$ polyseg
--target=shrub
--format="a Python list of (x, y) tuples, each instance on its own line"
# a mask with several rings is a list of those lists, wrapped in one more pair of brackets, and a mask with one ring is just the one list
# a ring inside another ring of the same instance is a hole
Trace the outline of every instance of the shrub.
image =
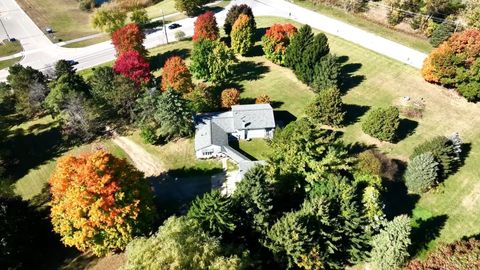
[(60, 158), (54, 171), (49, 180), (52, 195), (51, 206), (51, 215), (54, 231), (61, 235), (63, 243), (68, 246), (74, 246), (82, 251), (90, 250), (97, 255), (104, 255), (109, 252), (124, 249), (134, 236), (140, 235), (148, 230), (153, 221), (155, 211), (153, 205), (153, 198), (147, 182), (143, 177), (142, 173), (137, 170), (124, 159), (119, 159), (103, 151), (77, 157), (67, 156)]
[(270, 104), (271, 100), (269, 96), (265, 94), (264, 94), (257, 96), (255, 102), (257, 104)]
[(338, 127), (343, 123), (345, 115), (345, 111), (343, 103), (341, 98), (340, 91), (336, 88), (328, 88), (330, 89), (325, 89), (318, 93), (313, 103), (308, 106), (307, 111), (307, 115), (311, 117), (315, 121), (322, 124)]
[(227, 36), (230, 36), (231, 31), (233, 25), (241, 14), (244, 14), (248, 16), (251, 20), (254, 29), (256, 28), (256, 24), (252, 10), (249, 6), (245, 4), (240, 4), (242, 5), (233, 5), (229, 10), (226, 16), (226, 18), (224, 24), (224, 29)]
[(409, 256), (408, 249), (411, 243), (410, 238), (411, 227), (410, 224), (410, 219), (405, 215), (395, 217), (391, 222), (386, 223), (385, 228), (382, 229), (379, 234), (375, 235), (372, 240), (371, 262), (375, 269), (380, 270), (394, 270), (400, 267), (405, 263)]
[(176, 31), (175, 30), (174, 36), (177, 41), (181, 41), (181, 40), (185, 39), (186, 35), (185, 32), (184, 32), (180, 30)]
[(428, 254), (426, 258), (421, 261), (417, 259), (409, 263), (405, 269), (408, 270), (421, 270), (442, 269), (446, 270), (467, 269), (479, 269), (480, 253), (480, 241), (474, 238), (465, 239), (456, 241), (454, 243), (441, 245), (438, 249)]
[(431, 154), (439, 165), (439, 177), (444, 178), (447, 176), (456, 168), (457, 162), (455, 150), (451, 141), (447, 138), (443, 136), (437, 136), (419, 145), (414, 148), (413, 153), (411, 157), (412, 161), (416, 156), (427, 153), (431, 153)]
[(230, 89), (226, 89), (221, 92), (221, 107), (225, 109), (229, 109), (234, 105), (238, 105), (240, 100), (240, 91), (234, 88), (228, 88)]
[(432, 154), (427, 152), (423, 154), (419, 155), (412, 159), (408, 166), (404, 177), (406, 185), (409, 191), (416, 193), (422, 193), (427, 191), (433, 187), (437, 184), (438, 176), (438, 164), (435, 160)]
[(435, 47), (437, 47), (445, 41), (454, 33), (456, 26), (449, 22), (444, 22), (440, 24), (439, 24), (432, 33), (432, 35), (430, 38), (430, 44)]
[(141, 55), (146, 56), (146, 50), (143, 43), (145, 36), (142, 30), (139, 25), (135, 23), (131, 23), (126, 25), (112, 33), (112, 42), (115, 48), (118, 56), (125, 52), (130, 51), (138, 51)]
[(155, 128), (152, 127), (147, 125), (142, 125), (140, 128), (140, 136), (145, 144), (155, 144), (158, 140), (159, 139), (157, 134)]
[(370, 110), (367, 114), (362, 122), (362, 129), (365, 133), (370, 135), (380, 140), (392, 142), (396, 139), (396, 135), (400, 122), (399, 114), (399, 110), (395, 107), (391, 106), (386, 108), (378, 108)]
[(266, 58), (277, 64), (283, 65), (286, 51), (286, 49), (289, 45), (290, 39), (298, 30), (291, 24), (273, 24), (269, 29), (267, 29), (266, 33), (262, 38), (262, 45)]
[(254, 43), (254, 39), (255, 29), (251, 20), (253, 20), (245, 14), (241, 14), (235, 22), (231, 34), (231, 46), (234, 52), (239, 54), (244, 55), (250, 51), (253, 47)]
[(194, 41), (198, 41), (196, 40), (201, 39), (215, 40), (219, 38), (219, 31), (215, 17), (213, 12), (209, 11), (197, 17), (197, 18), (194, 24), (194, 33), (192, 37), (193, 42)]
[(187, 93), (191, 92), (194, 86), (192, 80), (192, 76), (185, 63), (182, 58), (177, 56), (173, 56), (168, 58), (163, 68), (162, 75), (162, 90), (165, 91), (171, 88), (181, 93)]
[(374, 175), (381, 176), (382, 174), (382, 162), (377, 156), (373, 150), (369, 150), (362, 152), (358, 155), (357, 160), (357, 164), (356, 166), (359, 171), (369, 174)]

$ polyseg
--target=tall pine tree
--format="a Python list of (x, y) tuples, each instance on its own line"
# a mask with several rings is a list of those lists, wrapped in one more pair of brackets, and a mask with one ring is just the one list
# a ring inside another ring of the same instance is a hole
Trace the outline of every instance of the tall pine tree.
[(287, 47), (285, 59), (285, 65), (293, 70), (296, 75), (299, 76), (300, 69), (305, 49), (310, 45), (313, 40), (314, 36), (312, 32), (312, 28), (308, 25), (303, 25), (299, 30), (292, 38), (288, 47)]
[(160, 96), (157, 105), (157, 109), (154, 115), (155, 122), (159, 125), (158, 129), (158, 133), (160, 137), (167, 141), (175, 138), (191, 136), (194, 130), (193, 118), (193, 114), (188, 105), (188, 102), (182, 98), (180, 93), (174, 90), (170, 89)]

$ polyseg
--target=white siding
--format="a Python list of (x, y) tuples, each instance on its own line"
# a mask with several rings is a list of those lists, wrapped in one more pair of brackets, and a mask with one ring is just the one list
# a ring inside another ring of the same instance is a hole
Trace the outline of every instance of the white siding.
[(264, 138), (268, 135), (267, 134), (265, 129), (256, 129), (254, 130), (248, 130), (246, 135), (246, 139), (260, 138)]
[(214, 146), (207, 147), (200, 150), (196, 151), (196, 157), (199, 159), (205, 159), (218, 157), (222, 152), (220, 146), (212, 145)]

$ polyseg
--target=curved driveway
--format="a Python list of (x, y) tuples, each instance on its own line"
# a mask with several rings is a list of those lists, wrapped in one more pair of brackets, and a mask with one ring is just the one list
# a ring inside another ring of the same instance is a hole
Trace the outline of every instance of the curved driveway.
[[(288, 18), (303, 24), (308, 24), (315, 28), (330, 34), (335, 35), (383, 55), (420, 69), (427, 55), (418, 51), (342, 22), (301, 7), (284, 0), (233, 0), (225, 9), (216, 14), (217, 22), (222, 26), (229, 7), (235, 4), (246, 4), (252, 7), (255, 16), (272, 16)], [(25, 36), (21, 35), (17, 36), (26, 50), (21, 54), (25, 57), (19, 63), (25, 66), (31, 66), (37, 69), (44, 70), (49, 68), (57, 61), (61, 59), (75, 60), (80, 63), (76, 66), (79, 70), (89, 68), (115, 59), (115, 51), (110, 41), (105, 42), (81, 48), (64, 48), (54, 44), (38, 29), (23, 11), (16, 10), (18, 6), (14, 0), (1, 0), (0, 10), (2, 14), (13, 8), (18, 13), (19, 21), (12, 24), (13, 29), (23, 29)], [(145, 44), (146, 48), (151, 48), (166, 43), (164, 31), (157, 31), (147, 34)], [(176, 22), (183, 26), (173, 31), (167, 30), (168, 41), (175, 40), (173, 32), (181, 29), (188, 36), (193, 35), (193, 23), (196, 18), (188, 18)], [(0, 70), (0, 81), (6, 80), (8, 70)]]

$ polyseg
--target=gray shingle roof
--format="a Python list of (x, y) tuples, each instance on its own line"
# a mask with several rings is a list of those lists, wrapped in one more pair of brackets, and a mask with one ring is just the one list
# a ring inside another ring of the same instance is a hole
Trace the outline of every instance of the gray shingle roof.
[(237, 130), (245, 130), (258, 129), (273, 128), (275, 127), (275, 123), (273, 111), (272, 107), (268, 104), (254, 104), (252, 105), (236, 105), (232, 106), (232, 110), (234, 123), (234, 128)]

